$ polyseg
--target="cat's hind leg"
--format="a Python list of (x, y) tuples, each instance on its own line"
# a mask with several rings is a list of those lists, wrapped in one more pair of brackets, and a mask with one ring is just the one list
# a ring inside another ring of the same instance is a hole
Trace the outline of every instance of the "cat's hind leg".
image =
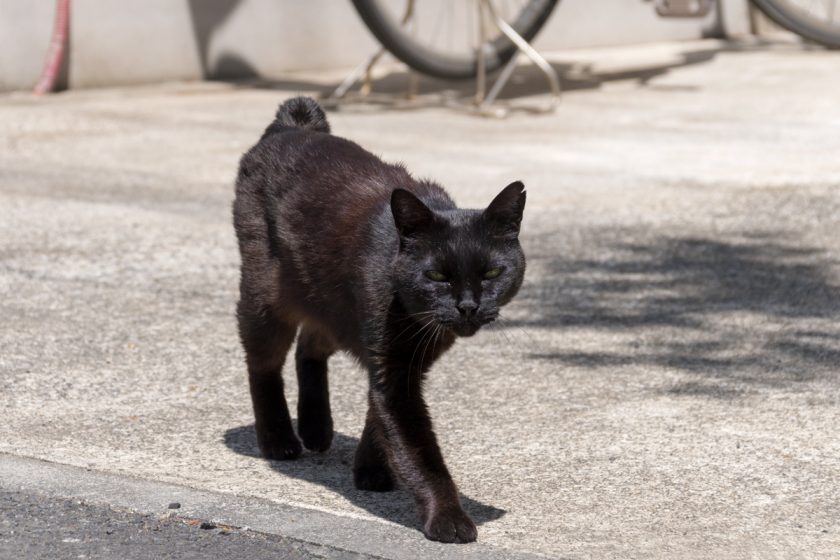
[(237, 312), (241, 339), (245, 351), (248, 370), (250, 389), (255, 417), (255, 428), (259, 447), (264, 457), (269, 459), (284, 460), (293, 459), (299, 456), (302, 450), (301, 444), (294, 432), (285, 398), (282, 371), (286, 356), (294, 340), (297, 326), (283, 321), (267, 309), (257, 312), (253, 311), (246, 303), (240, 302)]
[(333, 424), (329, 400), (327, 360), (336, 348), (330, 339), (309, 326), (304, 324), (299, 335), (296, 356), (296, 362), (299, 387), (298, 414), (298, 432), (306, 448), (313, 451), (324, 452), (330, 447), (333, 437)]

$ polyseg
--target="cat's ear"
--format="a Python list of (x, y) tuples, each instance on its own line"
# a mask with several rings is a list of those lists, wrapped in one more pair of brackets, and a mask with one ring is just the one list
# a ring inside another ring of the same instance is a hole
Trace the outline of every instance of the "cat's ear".
[(490, 227), (494, 237), (514, 239), (518, 236), (526, 199), (526, 194), (522, 181), (516, 181), (507, 186), (497, 195), (484, 212), (483, 216)]
[(420, 200), (414, 195), (408, 191), (403, 189), (397, 189), (393, 191), (391, 198), (391, 207), (396, 227), (401, 237), (410, 237), (420, 231), (431, 225), (434, 219), (434, 215), (430, 209)]

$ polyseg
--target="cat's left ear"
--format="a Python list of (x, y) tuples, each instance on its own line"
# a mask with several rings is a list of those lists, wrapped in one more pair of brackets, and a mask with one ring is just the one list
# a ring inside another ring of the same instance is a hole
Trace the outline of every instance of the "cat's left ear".
[(526, 199), (526, 194), (522, 181), (516, 181), (504, 188), (494, 199), (483, 213), (484, 218), (490, 226), (495, 237), (514, 239), (518, 236)]

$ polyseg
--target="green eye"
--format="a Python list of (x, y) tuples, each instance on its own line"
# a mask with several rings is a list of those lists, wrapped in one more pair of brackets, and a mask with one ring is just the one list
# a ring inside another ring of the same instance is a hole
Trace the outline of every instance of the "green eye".
[(494, 279), (500, 276), (502, 269), (501, 267), (491, 269), (484, 274), (484, 279)]
[(438, 271), (430, 270), (425, 273), (428, 278), (434, 281), (439, 282), (443, 282), (447, 280), (446, 276)]

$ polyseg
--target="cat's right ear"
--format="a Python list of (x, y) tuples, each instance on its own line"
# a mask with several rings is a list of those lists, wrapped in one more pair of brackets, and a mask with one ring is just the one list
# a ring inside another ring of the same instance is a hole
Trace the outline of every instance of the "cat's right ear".
[(431, 225), (434, 219), (434, 215), (430, 209), (420, 200), (414, 195), (408, 191), (403, 189), (395, 189), (392, 194), (391, 199), (391, 208), (395, 224), (401, 237), (411, 237), (420, 231)]

